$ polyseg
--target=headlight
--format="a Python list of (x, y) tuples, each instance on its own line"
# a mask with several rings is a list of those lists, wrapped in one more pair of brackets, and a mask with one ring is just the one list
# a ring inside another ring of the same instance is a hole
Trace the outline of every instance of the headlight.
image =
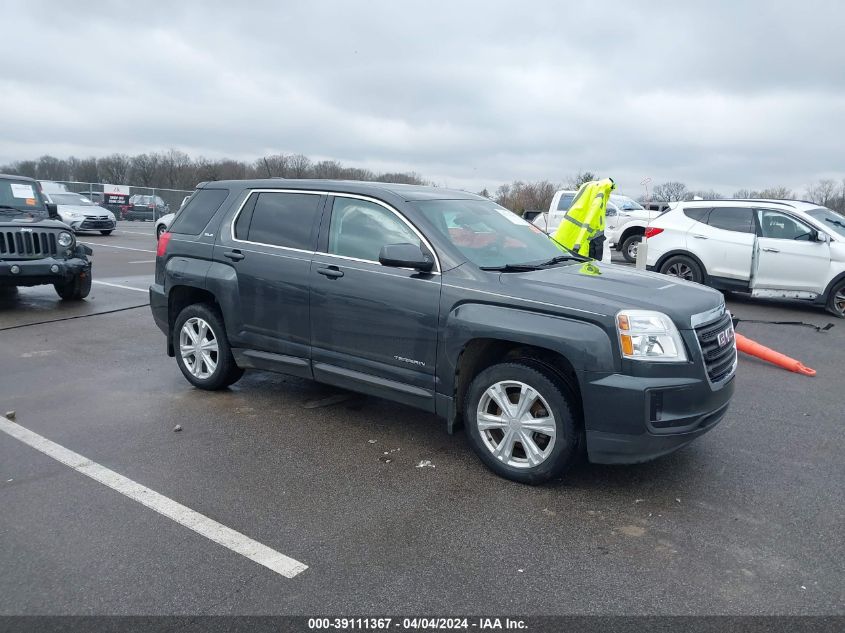
[(58, 236), (57, 241), (60, 246), (66, 248), (72, 245), (73, 241), (73, 237), (70, 233), (66, 232), (61, 232)]
[(673, 321), (665, 314), (658, 312), (639, 310), (626, 310), (618, 312), (616, 320), (623, 357), (635, 360), (640, 360), (656, 362), (685, 362), (687, 357), (681, 337)]
[(108, 217), (110, 221), (115, 221), (115, 216), (113, 213), (109, 212), (108, 211), (107, 217)]

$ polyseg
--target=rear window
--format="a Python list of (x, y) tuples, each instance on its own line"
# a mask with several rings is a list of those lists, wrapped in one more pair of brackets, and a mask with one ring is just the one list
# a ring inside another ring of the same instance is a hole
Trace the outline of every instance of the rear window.
[(712, 227), (735, 232), (754, 233), (755, 228), (752, 209), (746, 208), (716, 207), (711, 212), (708, 219), (708, 224)]
[(685, 208), (683, 211), (684, 214), (691, 219), (701, 222), (706, 222), (707, 216), (711, 210), (710, 208)]
[(557, 210), (561, 210), (565, 211), (569, 209), (575, 197), (575, 194), (563, 194), (559, 200)]
[[(248, 230), (248, 241), (270, 245), (303, 250), (314, 250), (314, 230), (322, 199), (322, 195), (291, 193), (261, 192), (252, 196), (257, 195)], [(239, 216), (237, 230), (237, 235), (242, 235), (245, 227), (241, 225)]]
[(183, 209), (177, 215), (169, 230), (174, 233), (197, 235), (203, 230), (229, 194), (229, 189), (201, 189), (194, 194)]

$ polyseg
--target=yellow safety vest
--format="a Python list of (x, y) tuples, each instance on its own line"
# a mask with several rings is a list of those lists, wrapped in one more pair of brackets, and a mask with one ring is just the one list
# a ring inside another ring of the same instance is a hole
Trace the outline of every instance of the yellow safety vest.
[(606, 208), (610, 193), (616, 186), (612, 179), (607, 178), (599, 181), (591, 181), (583, 184), (566, 213), (553, 237), (556, 241), (579, 254), (588, 256), (590, 240), (598, 234), (604, 231), (605, 226)]

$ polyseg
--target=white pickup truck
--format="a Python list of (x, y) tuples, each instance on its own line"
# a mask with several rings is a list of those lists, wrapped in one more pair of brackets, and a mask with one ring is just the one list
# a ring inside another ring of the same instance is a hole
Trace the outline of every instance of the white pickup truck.
[[(611, 194), (607, 207), (605, 235), (607, 239), (607, 245), (621, 252), (624, 258), (630, 262), (635, 262), (638, 247), (649, 223), (661, 215), (661, 212), (648, 210), (631, 198), (620, 194)], [(556, 192), (550, 204), (549, 211), (539, 214), (532, 220), (535, 225), (550, 234), (555, 232), (578, 191), (570, 190), (562, 190)]]

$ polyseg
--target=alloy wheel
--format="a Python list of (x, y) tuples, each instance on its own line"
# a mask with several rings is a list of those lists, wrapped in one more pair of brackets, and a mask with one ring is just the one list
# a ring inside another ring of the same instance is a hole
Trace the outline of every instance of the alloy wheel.
[(693, 272), (690, 266), (681, 262), (677, 262), (668, 267), (665, 274), (678, 277), (685, 280), (692, 281), (693, 279)]
[(483, 443), (495, 458), (514, 468), (533, 468), (543, 463), (549, 456), (554, 448), (557, 430), (555, 418), (547, 402), (540, 393), (529, 385), (518, 381), (502, 381), (494, 384), (485, 391), (478, 404), (476, 422)]
[(219, 358), (219, 350), (217, 338), (210, 326), (204, 319), (197, 317), (191, 317), (182, 326), (179, 337), (179, 347), (182, 360), (192, 375), (200, 379), (208, 379), (216, 370)]
[(841, 316), (845, 316), (845, 286), (835, 294), (833, 301), (833, 306), (835, 311)]

